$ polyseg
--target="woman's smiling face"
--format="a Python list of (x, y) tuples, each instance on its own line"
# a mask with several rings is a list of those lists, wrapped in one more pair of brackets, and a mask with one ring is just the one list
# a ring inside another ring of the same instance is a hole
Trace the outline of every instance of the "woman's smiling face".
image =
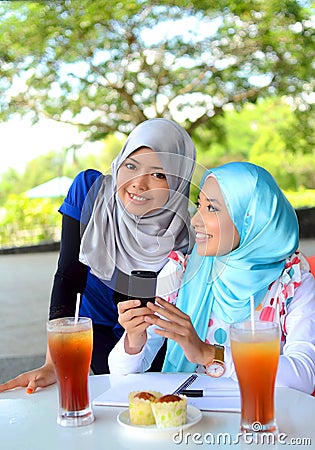
[(197, 253), (202, 256), (207, 256), (224, 255), (238, 247), (240, 240), (239, 234), (235, 227), (227, 209), (224, 199), (217, 181), (213, 176), (209, 176), (206, 180), (199, 195), (198, 202), (198, 210), (192, 219), (191, 223), (195, 230), (196, 234)]
[(122, 202), (129, 213), (141, 216), (147, 214), (164, 206), (169, 197), (169, 188), (164, 169), (157, 155), (152, 149), (146, 147), (143, 147), (133, 152), (122, 164), (118, 170), (117, 179), (117, 192)]

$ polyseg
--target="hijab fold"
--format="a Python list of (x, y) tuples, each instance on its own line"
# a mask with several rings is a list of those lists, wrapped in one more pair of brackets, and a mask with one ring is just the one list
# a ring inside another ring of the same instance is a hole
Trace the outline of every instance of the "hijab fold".
[[(247, 319), (250, 315), (250, 297), (254, 296), (255, 308), (261, 303), (270, 284), (280, 276), (284, 270), (286, 258), (292, 255), (298, 246), (298, 221), (294, 210), (269, 172), (261, 167), (245, 162), (234, 162), (206, 171), (201, 182), (201, 190), (205, 181), (210, 175), (215, 177), (219, 185), (231, 218), (240, 236), (240, 245), (229, 254), (222, 256), (209, 256), (203, 257), (198, 254), (195, 246), (188, 262), (176, 304), (178, 308), (188, 314), (201, 340), (205, 341), (210, 317), (212, 312), (228, 324)], [(187, 360), (182, 349), (175, 341), (169, 340), (163, 370), (171, 372), (183, 371), (190, 372), (195, 370), (196, 365)]]
[[(140, 124), (131, 132), (124, 146), (113, 162), (111, 174), (104, 177), (94, 203), (91, 217), (86, 227), (83, 231), (79, 258), (81, 262), (90, 267), (91, 273), (103, 280), (111, 280), (115, 267), (127, 274), (136, 269), (159, 271), (166, 262), (169, 252), (173, 250), (179, 250), (185, 253), (191, 250), (192, 236), (188, 211), (189, 188), (195, 165), (196, 152), (192, 141), (187, 132), (180, 126), (172, 121), (164, 119), (151, 119)], [(135, 151), (142, 147), (148, 147), (156, 153), (165, 171), (170, 191), (169, 199), (163, 207), (151, 213), (141, 216), (130, 214), (124, 207), (117, 193), (117, 172), (123, 161)], [(86, 216), (86, 209), (91, 208), (91, 200), (87, 199), (82, 211), (82, 217)]]

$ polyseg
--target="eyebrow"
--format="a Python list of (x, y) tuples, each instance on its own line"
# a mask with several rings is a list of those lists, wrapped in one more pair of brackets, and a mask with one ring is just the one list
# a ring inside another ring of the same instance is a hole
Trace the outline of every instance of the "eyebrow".
[[(155, 166), (150, 166), (151, 169), (164, 171), (164, 168), (163, 167)], [(125, 158), (130, 160), (133, 161), (135, 164), (140, 165), (142, 164), (140, 163), (135, 159), (129, 156), (130, 157)]]
[(213, 199), (206, 198), (207, 201), (211, 203), (216, 203), (214, 204), (220, 205), (220, 202), (216, 199), (215, 198)]
[[(219, 202), (220, 201), (214, 198), (210, 199), (212, 198), (207, 198), (206, 196), (205, 200), (210, 203), (213, 204), (217, 204), (215, 205), (221, 206), (221, 203)], [(200, 199), (200, 195), (199, 194), (198, 199)]]

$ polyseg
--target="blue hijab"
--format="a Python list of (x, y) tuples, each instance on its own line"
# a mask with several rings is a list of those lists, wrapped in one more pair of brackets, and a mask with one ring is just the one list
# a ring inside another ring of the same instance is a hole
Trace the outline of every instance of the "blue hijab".
[[(178, 308), (190, 316), (193, 324), (201, 340), (205, 341), (211, 312), (227, 323), (233, 323), (247, 319), (250, 315), (250, 296), (254, 296), (256, 307), (260, 304), (266, 293), (269, 285), (280, 276), (284, 269), (286, 259), (298, 248), (298, 221), (294, 210), (271, 175), (263, 168), (247, 162), (234, 162), (206, 171), (201, 181), (200, 190), (209, 175), (214, 175), (219, 185), (231, 218), (240, 236), (240, 244), (234, 251), (222, 256), (201, 256), (197, 254), (195, 246), (189, 259), (176, 304)], [(163, 370), (169, 372), (193, 372), (197, 365), (187, 360), (181, 347), (174, 341), (169, 339)]]

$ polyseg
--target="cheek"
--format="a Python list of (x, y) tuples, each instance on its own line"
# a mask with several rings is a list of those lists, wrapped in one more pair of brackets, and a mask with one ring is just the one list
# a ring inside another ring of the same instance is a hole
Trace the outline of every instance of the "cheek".
[(206, 215), (206, 217), (201, 217), (200, 219), (203, 223), (205, 227), (205, 231), (213, 237), (208, 239), (206, 243), (199, 244), (197, 247), (197, 253), (202, 256), (214, 256), (218, 254), (220, 248), (221, 232), (221, 226), (219, 222), (218, 218), (216, 214), (212, 214), (210, 215)]
[(149, 190), (150, 191), (152, 195), (151, 198), (155, 205), (160, 207), (164, 206), (167, 202), (169, 198), (169, 194), (170, 192), (168, 188), (158, 188), (154, 186), (154, 187), (151, 186)]
[(221, 233), (220, 240), (220, 246), (219, 250), (220, 254), (226, 254), (230, 252), (236, 247), (237, 233), (233, 224), (230, 220), (226, 220), (228, 221), (221, 222), (220, 233)]
[(123, 169), (121, 169), (118, 171), (117, 178), (117, 190), (118, 190), (124, 187), (129, 180), (129, 178), (126, 173), (125, 173)]
[(161, 206), (165, 205), (169, 198), (169, 189), (167, 188), (162, 188), (164, 189), (160, 189), (158, 193), (158, 198), (161, 205)]

